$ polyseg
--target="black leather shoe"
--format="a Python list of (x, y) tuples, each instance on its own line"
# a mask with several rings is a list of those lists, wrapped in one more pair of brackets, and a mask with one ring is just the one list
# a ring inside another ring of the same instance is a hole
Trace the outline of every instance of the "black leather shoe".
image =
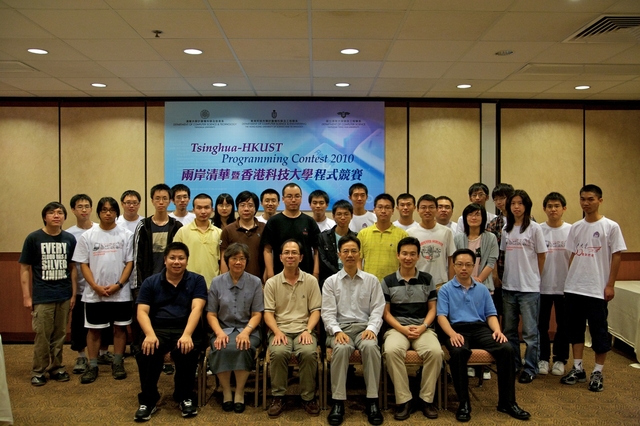
[(334, 404), (327, 418), (329, 424), (335, 426), (342, 424), (344, 418), (345, 412), (344, 401), (334, 401)]
[(245, 411), (245, 403), (235, 403), (233, 409), (234, 412), (237, 413), (241, 413)]
[(504, 405), (498, 405), (497, 410), (501, 412), (506, 413), (515, 418), (519, 420), (527, 420), (531, 417), (530, 413), (522, 409), (515, 403), (512, 403)]
[(471, 418), (471, 407), (469, 402), (464, 402), (466, 403), (460, 403), (460, 404), (456, 413), (456, 420), (460, 421), (461, 422), (468, 422)]
[(527, 384), (532, 382), (534, 380), (535, 376), (532, 375), (523, 371), (520, 375), (518, 379), (518, 382), (523, 384)]
[(409, 418), (412, 411), (412, 401), (410, 400), (402, 404), (397, 404), (396, 407), (396, 412), (393, 419), (401, 421), (406, 420)]
[(422, 401), (423, 406), (422, 407), (422, 411), (424, 416), (430, 419), (437, 419), (438, 417), (438, 410), (434, 403), (429, 403)]
[(234, 410), (234, 405), (233, 401), (226, 401), (228, 402), (223, 402), (222, 407), (223, 411), (228, 412), (230, 412)]
[(369, 423), (373, 425), (381, 425), (384, 419), (382, 414), (379, 408), (377, 399), (367, 399), (365, 411), (366, 416), (367, 415)]

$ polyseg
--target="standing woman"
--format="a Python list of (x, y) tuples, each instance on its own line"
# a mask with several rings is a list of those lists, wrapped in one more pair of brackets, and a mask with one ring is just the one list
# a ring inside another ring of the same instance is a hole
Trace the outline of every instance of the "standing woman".
[[(212, 338), (209, 365), (213, 373), (217, 375), (223, 390), (223, 411), (241, 413), (245, 410), (244, 395), (244, 387), (250, 372), (254, 368), (256, 348), (261, 344), (259, 327), (264, 308), (262, 284), (259, 278), (244, 271), (249, 257), (249, 249), (245, 244), (233, 243), (224, 251), (224, 259), (229, 268), (228, 272), (213, 278), (208, 295), (207, 320), (214, 332)], [(230, 381), (232, 371), (235, 375), (236, 387), (235, 397), (232, 398)]]
[(226, 193), (221, 193), (217, 198), (215, 204), (214, 215), (212, 219), (213, 225), (221, 229), (223, 229), (228, 225), (232, 223), (236, 220), (235, 214), (235, 210), (234, 201), (230, 194)]

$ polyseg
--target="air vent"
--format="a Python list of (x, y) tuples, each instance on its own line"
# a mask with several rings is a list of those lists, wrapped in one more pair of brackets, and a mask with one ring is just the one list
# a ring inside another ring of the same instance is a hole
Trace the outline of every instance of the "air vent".
[(640, 75), (640, 65), (632, 64), (556, 64), (534, 63), (529, 63), (517, 72), (519, 74), (536, 75), (573, 77), (578, 76), (600, 75), (621, 76), (628, 76), (632, 77)]
[(579, 30), (564, 41), (566, 43), (605, 43), (628, 42), (636, 43), (640, 41), (640, 16), (634, 15), (613, 15), (611, 16), (602, 16)]
[(28, 65), (18, 61), (0, 61), (0, 73), (7, 72), (32, 72), (37, 71), (36, 69), (31, 67)]

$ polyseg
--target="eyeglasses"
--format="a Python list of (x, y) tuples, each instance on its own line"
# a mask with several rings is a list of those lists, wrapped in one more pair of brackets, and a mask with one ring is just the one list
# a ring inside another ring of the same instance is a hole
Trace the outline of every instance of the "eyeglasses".
[(229, 263), (243, 263), (247, 261), (248, 260), (244, 257), (233, 257), (229, 259)]
[(470, 269), (474, 267), (474, 264), (472, 263), (463, 263), (458, 262), (454, 263), (454, 266), (458, 268), (463, 268)]
[(281, 253), (283, 254), (281, 255), (286, 256), (297, 256), (301, 254), (297, 251), (285, 251)]
[(100, 210), (100, 213), (104, 214), (109, 213), (115, 214), (116, 212), (116, 210), (112, 209), (108, 209), (104, 208)]
[(241, 210), (246, 208), (250, 209), (254, 209), (255, 207), (256, 206), (252, 203), (243, 202), (238, 205), (238, 208)]
[(126, 206), (130, 207), (134, 207), (139, 205), (141, 203), (137, 202), (124, 202), (123, 204)]
[(476, 192), (471, 194), (471, 198), (479, 198), (486, 197), (487, 195), (485, 192), (481, 191), (480, 192)]
[(340, 253), (344, 255), (350, 255), (348, 254), (355, 255), (359, 253), (359, 250), (357, 249), (345, 249), (340, 251)]
[(291, 195), (293, 194), (289, 194), (283, 197), (288, 200), (295, 199), (297, 200), (302, 198), (303, 197), (299, 194)]

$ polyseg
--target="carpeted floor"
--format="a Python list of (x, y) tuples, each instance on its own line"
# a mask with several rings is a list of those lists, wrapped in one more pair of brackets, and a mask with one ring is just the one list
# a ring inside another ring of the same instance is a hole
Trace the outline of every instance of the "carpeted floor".
[[(4, 349), (9, 390), (16, 425), (34, 425), (39, 424), (72, 425), (81, 424), (104, 425), (133, 424), (133, 415), (138, 405), (139, 380), (135, 361), (130, 357), (124, 361), (129, 378), (116, 382), (111, 376), (110, 366), (100, 366), (100, 376), (94, 384), (80, 385), (78, 376), (72, 376), (72, 380), (66, 383), (48, 382), (45, 386), (37, 388), (29, 385), (32, 345), (5, 345)], [(561, 385), (557, 376), (540, 376), (529, 385), (516, 384), (518, 404), (533, 414), (529, 424), (546, 425), (640, 425), (640, 370), (629, 366), (636, 362), (632, 349), (615, 347), (608, 357), (604, 372), (605, 378), (605, 391), (600, 393), (588, 392), (586, 383), (573, 386)], [(309, 425), (325, 425), (328, 411), (322, 411), (319, 417), (311, 418), (298, 406), (295, 397), (291, 397), (291, 407), (278, 419), (269, 419), (262, 408), (248, 407), (243, 414), (226, 413), (221, 410), (221, 394), (213, 391), (214, 379), (209, 377), (207, 395), (209, 399), (207, 406), (200, 408), (197, 418), (184, 420), (171, 396), (173, 388), (171, 376), (162, 375), (159, 385), (163, 396), (158, 406), (159, 410), (152, 418), (150, 424), (171, 424), (175, 422), (194, 424), (242, 425), (255, 424), (284, 425), (302, 424)], [(472, 423), (486, 425), (523, 424), (496, 410), (497, 398), (497, 384), (495, 374), (482, 388), (474, 387), (478, 383), (472, 379)], [(350, 385), (357, 393), (347, 403), (346, 425), (367, 425), (367, 419), (361, 412), (363, 401), (362, 392), (357, 391), (365, 386), (360, 375)], [(457, 424), (454, 416), (458, 401), (451, 384), (448, 390), (449, 408), (440, 412), (439, 420), (427, 420), (420, 411), (414, 414), (404, 425), (423, 425), (427, 423)], [(390, 409), (384, 413), (386, 424), (401, 424), (393, 419), (393, 394), (389, 395)], [(75, 354), (65, 345), (64, 358), (70, 374), (75, 358)], [(588, 348), (585, 352), (586, 369), (589, 373), (593, 366), (593, 352)], [(253, 401), (253, 395), (247, 392), (246, 401)]]

